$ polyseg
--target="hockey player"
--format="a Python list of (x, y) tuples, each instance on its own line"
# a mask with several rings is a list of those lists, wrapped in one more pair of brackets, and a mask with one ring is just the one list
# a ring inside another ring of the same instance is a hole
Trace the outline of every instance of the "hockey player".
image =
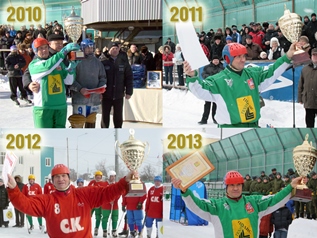
[(74, 69), (76, 66), (76, 62), (71, 62), (67, 70), (63, 62), (68, 52), (80, 49), (78, 45), (71, 43), (67, 45), (59, 52), (58, 52), (49, 58), (49, 42), (43, 38), (38, 38), (33, 41), (32, 47), (37, 57), (29, 65), (29, 70), (32, 80), (40, 84), (39, 91), (34, 93), (34, 106), (33, 110), (34, 124), (36, 128), (65, 128), (67, 112), (67, 106), (65, 94), (65, 84), (73, 84), (73, 79)]
[(106, 187), (88, 186), (78, 189), (71, 185), (71, 182), (69, 176), (70, 172), (67, 166), (60, 164), (56, 164), (51, 171), (52, 179), (54, 185), (57, 190), (53, 193), (39, 196), (27, 197), (20, 192), (12, 176), (8, 175), (8, 192), (10, 200), (16, 208), (30, 215), (39, 217), (43, 216), (47, 222), (47, 226), (48, 236), (52, 238), (84, 238), (92, 238), (91, 229), (91, 221), (90, 212), (95, 207), (100, 207), (103, 202), (109, 202), (113, 200), (117, 197), (126, 193), (128, 184), (131, 179), (132, 175), (138, 177), (138, 172), (130, 172), (116, 184)]
[[(95, 211), (95, 219), (96, 221), (94, 231), (94, 236), (97, 236), (98, 234), (99, 227), (101, 222), (102, 215), (101, 208), (102, 210), (101, 206), (99, 207), (95, 207), (97, 208), (92, 209), (91, 213), (91, 217)], [(103, 174), (101, 171), (96, 171), (94, 175), (95, 175), (95, 179), (89, 182), (88, 186), (92, 186), (103, 187), (107, 186), (103, 180), (102, 182), (102, 178)]]
[(44, 194), (48, 194), (54, 192), (55, 190), (55, 188), (52, 182), (51, 178), (51, 174), (49, 174), (48, 177), (48, 181), (44, 186)]
[(84, 180), (82, 178), (78, 178), (76, 182), (77, 184), (77, 188), (85, 187), (84, 186)]
[(104, 86), (107, 82), (105, 70), (102, 63), (94, 55), (94, 49), (95, 45), (93, 41), (89, 39), (85, 39), (80, 43), (81, 49), (85, 55), (85, 59), (81, 60), (78, 64), (76, 68), (76, 75), (75, 80), (71, 87), (72, 93), (72, 97), (73, 115), (69, 116), (69, 120), (73, 128), (75, 127), (86, 128), (95, 128), (96, 114), (98, 113), (101, 102), (100, 101), (100, 94), (105, 93), (105, 88), (101, 88), (101, 90), (97, 93), (90, 93), (86, 90), (98, 88)]
[[(28, 179), (29, 183), (24, 185), (22, 192), (26, 197), (35, 197), (42, 194), (42, 189), (40, 185), (36, 183), (35, 182), (35, 176), (32, 174), (31, 173), (28, 177)], [(30, 225), (29, 232), (34, 229), (32, 216), (30, 215), (26, 215)], [(44, 228), (44, 227), (42, 224), (42, 218), (43, 217), (39, 216), (37, 218), (39, 225), (40, 230), (42, 231)], [(28, 212), (27, 214), (29, 214)]]
[[(144, 196), (140, 197), (123, 197), (122, 204), (122, 205), (125, 209), (126, 206), (128, 223), (130, 231), (130, 237), (133, 238), (138, 236), (141, 232), (143, 227), (142, 224), (143, 216), (144, 218), (143, 211), (143, 202), (144, 202), (146, 198), (146, 193)], [(137, 226), (137, 230), (135, 230), (135, 225)]]
[[(147, 238), (151, 238), (152, 228), (153, 222), (155, 218), (156, 221), (156, 229), (157, 227), (158, 228), (157, 224), (157, 223), (162, 221), (163, 215), (163, 194), (162, 177), (160, 176), (155, 176), (154, 181), (154, 186), (149, 189), (145, 207), (146, 219), (146, 223), (145, 223), (147, 230)], [(156, 238), (157, 236), (158, 238), (158, 229), (157, 230)]]
[(244, 68), (246, 60), (246, 56), (247, 52), (246, 47), (238, 43), (230, 43), (225, 46), (222, 52), (222, 55), (227, 64), (226, 68), (218, 74), (208, 77), (203, 81), (199, 79), (197, 72), (192, 70), (188, 62), (184, 61), (184, 67), (185, 73), (189, 76), (186, 80), (189, 88), (196, 97), (203, 100), (217, 103), (217, 113), (215, 117), (220, 127), (258, 127), (258, 121), (261, 117), (260, 112), (260, 100), (259, 93), (271, 85), (290, 65), (290, 61), (295, 51), (296, 42), (292, 44), (288, 52), (284, 56), (279, 58), (275, 63), (267, 68), (259, 67)]
[[(109, 232), (109, 230), (107, 227), (111, 225), (112, 227), (112, 231), (111, 233), (112, 237), (118, 237), (116, 229), (117, 229), (118, 219), (118, 201), (119, 197), (109, 203), (103, 203), (102, 206), (102, 223), (103, 233), (103, 237), (107, 237), (107, 228)], [(108, 175), (109, 179), (104, 183), (108, 186), (115, 183), (116, 177), (116, 172), (114, 171), (109, 171)], [(112, 224), (110, 224), (108, 225), (109, 216), (110, 217)]]
[[(228, 171), (224, 178), (224, 183), (226, 191), (226, 197), (215, 199), (214, 198), (207, 200), (196, 197), (191, 190), (187, 189), (181, 193), (182, 198), (187, 208), (203, 219), (204, 219), (213, 223), (215, 227), (215, 238), (224, 237), (228, 238), (239, 237), (259, 237), (259, 222), (262, 217), (274, 211), (279, 207), (285, 204), (290, 199), (292, 188), (296, 187), (302, 178), (300, 177), (295, 178), (290, 185), (272, 196), (253, 195), (247, 196), (242, 195), (242, 188), (244, 181), (243, 177), (238, 171)], [(178, 189), (182, 181), (179, 179), (172, 179), (173, 186)]]

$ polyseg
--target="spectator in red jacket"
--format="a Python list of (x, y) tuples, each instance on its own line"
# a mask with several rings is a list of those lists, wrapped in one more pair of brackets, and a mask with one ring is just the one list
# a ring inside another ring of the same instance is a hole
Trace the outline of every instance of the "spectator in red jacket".
[(260, 49), (264, 49), (265, 51), (265, 47), (262, 43), (263, 39), (265, 35), (263, 31), (259, 30), (258, 27), (257, 23), (255, 23), (253, 22), (251, 26), (252, 28), (251, 32), (248, 34), (251, 35), (253, 38), (253, 42), (257, 44), (262, 48)]
[(16, 208), (30, 215), (39, 217), (43, 216), (47, 222), (47, 231), (50, 238), (84, 238), (92, 238), (91, 229), (91, 210), (95, 207), (99, 207), (105, 202), (110, 202), (119, 196), (123, 195), (127, 192), (128, 184), (132, 175), (138, 177), (137, 172), (129, 172), (125, 178), (120, 179), (118, 183), (107, 187), (89, 186), (77, 189), (71, 185), (69, 174), (70, 174), (68, 167), (62, 164), (56, 164), (51, 172), (53, 183), (56, 189), (55, 193), (27, 197), (22, 193), (19, 190), (14, 179), (11, 175), (8, 175), (8, 192), (10, 200)]
[(168, 45), (164, 45), (163, 49), (163, 53), (162, 57), (165, 74), (165, 81), (167, 85), (170, 81), (171, 86), (173, 83), (173, 60), (174, 56), (172, 52), (171, 51), (171, 47)]
[(264, 238), (271, 237), (272, 231), (273, 233), (273, 224), (271, 222), (271, 215), (273, 214), (269, 214), (261, 218), (259, 232), (259, 238)]
[[(153, 221), (156, 220), (156, 228), (158, 227), (157, 222), (161, 222), (163, 217), (163, 194), (162, 177), (160, 176), (155, 176), (154, 181), (154, 186), (149, 189), (147, 198), (146, 203), (145, 211), (146, 215), (146, 225), (145, 223), (147, 230), (147, 238), (151, 237)], [(158, 231), (157, 229), (157, 233), (156, 237), (158, 237)]]

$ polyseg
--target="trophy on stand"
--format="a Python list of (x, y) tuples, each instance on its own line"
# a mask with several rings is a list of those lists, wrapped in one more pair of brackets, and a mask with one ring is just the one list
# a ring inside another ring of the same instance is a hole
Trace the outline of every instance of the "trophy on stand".
[[(130, 134), (129, 139), (125, 141), (120, 145), (119, 141), (115, 141), (115, 149), (117, 153), (124, 162), (130, 171), (136, 171), (141, 165), (145, 158), (145, 149), (147, 145), (148, 149), (147, 156), (149, 153), (150, 148), (148, 142), (143, 142), (135, 139), (134, 136), (134, 131), (135, 130), (131, 129), (129, 130)], [(126, 196), (127, 197), (141, 197), (147, 193), (146, 190), (145, 183), (141, 182), (139, 178), (132, 178), (132, 179), (129, 184), (129, 190)], [(118, 151), (118, 146), (121, 150), (121, 157)]]
[[(72, 7), (71, 15), (65, 18), (64, 21), (64, 27), (68, 36), (72, 39), (72, 41), (76, 44), (82, 33), (83, 23), (83, 18), (75, 14), (74, 7)], [(84, 53), (84, 52), (80, 51), (72, 51), (68, 53), (68, 56), (69, 60), (80, 60), (85, 58)]]
[[(312, 143), (308, 144), (308, 133), (305, 137), (305, 140), (302, 145), (300, 145), (294, 148), (293, 153), (293, 159), (295, 168), (299, 176), (303, 178), (307, 177), (307, 176), (313, 169), (317, 159), (317, 151), (312, 145)], [(312, 200), (312, 194), (311, 196), (312, 191), (304, 184), (302, 179), (302, 183), (292, 190), (292, 195), (291, 199), (296, 201), (307, 202)]]
[[(301, 20), (299, 15), (295, 13), (292, 13), (287, 9), (285, 3), (284, 5), (284, 15), (278, 20), (278, 24), (281, 30), (281, 31), (286, 38), (286, 39), (292, 43), (297, 42), (301, 36), (303, 24)], [(308, 53), (301, 49), (297, 48), (292, 58), (293, 66), (297, 66), (309, 63), (311, 60), (308, 54)]]

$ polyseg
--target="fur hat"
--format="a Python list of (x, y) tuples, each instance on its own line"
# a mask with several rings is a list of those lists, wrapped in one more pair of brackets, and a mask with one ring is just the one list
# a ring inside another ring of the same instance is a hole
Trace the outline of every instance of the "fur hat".
[(276, 37), (272, 37), (270, 41), (270, 47), (272, 47), (272, 43), (275, 42), (277, 42), (278, 46), (280, 46), (279, 41)]

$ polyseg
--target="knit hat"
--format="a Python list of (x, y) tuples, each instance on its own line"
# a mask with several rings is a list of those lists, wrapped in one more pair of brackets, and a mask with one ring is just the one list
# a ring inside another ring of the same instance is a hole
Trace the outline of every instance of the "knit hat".
[(109, 52), (111, 48), (114, 47), (119, 47), (118, 43), (114, 42), (110, 42), (108, 46), (108, 48)]
[(246, 37), (246, 39), (253, 39), (252, 35), (247, 34)]
[(64, 40), (64, 36), (63, 36), (59, 34), (50, 34), (48, 37), (48, 41), (50, 42), (51, 41), (60, 40)]
[(232, 42), (232, 37), (228, 35), (226, 38), (226, 40), (231, 40)]
[(315, 16), (316, 18), (316, 13), (313, 13), (312, 12), (311, 17)]

